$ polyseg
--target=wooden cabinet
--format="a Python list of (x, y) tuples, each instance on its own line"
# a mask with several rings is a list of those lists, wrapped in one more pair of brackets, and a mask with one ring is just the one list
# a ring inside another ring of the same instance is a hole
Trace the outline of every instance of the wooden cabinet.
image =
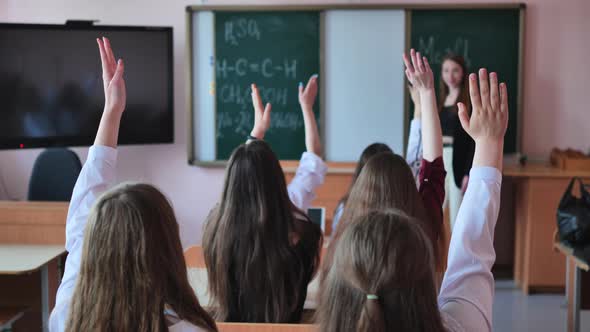
[(515, 190), (514, 194), (515, 198), (514, 210), (515, 228), (514, 277), (516, 283), (525, 293), (543, 291), (563, 291), (565, 284), (566, 261), (564, 256), (559, 254), (553, 248), (553, 235), (557, 228), (556, 223), (556, 213), (559, 202), (572, 177), (580, 177), (590, 184), (590, 172), (579, 172), (565, 171), (540, 164), (531, 164), (524, 167), (506, 167), (503, 176), (509, 178), (514, 184)]

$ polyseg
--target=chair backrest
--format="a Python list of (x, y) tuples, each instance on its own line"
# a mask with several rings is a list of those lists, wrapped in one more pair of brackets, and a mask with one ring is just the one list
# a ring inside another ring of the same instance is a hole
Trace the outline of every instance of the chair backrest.
[(318, 332), (318, 329), (317, 325), (307, 324), (274, 324), (252, 323), (219, 323), (218, 321), (217, 325), (219, 332)]
[(28, 200), (33, 201), (70, 201), (74, 186), (82, 167), (80, 160), (76, 154), (72, 151), (64, 148), (52, 148), (44, 151), (38, 156), (34, 164), (29, 184), (28, 196)]

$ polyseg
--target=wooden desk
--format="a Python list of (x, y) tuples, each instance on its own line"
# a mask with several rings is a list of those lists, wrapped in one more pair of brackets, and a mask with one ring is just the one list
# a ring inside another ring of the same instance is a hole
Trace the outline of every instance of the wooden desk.
[[(0, 245), (51, 245), (60, 247), (62, 252), (65, 245), (65, 230), (66, 220), (69, 202), (0, 201)], [(52, 259), (40, 268), (30, 272), (19, 274), (0, 274), (0, 306), (22, 306), (30, 308), (23, 317), (13, 325), (14, 331), (38, 331), (42, 329), (43, 323), (43, 312), (51, 310), (55, 302), (55, 297), (61, 278), (60, 265), (62, 259)], [(17, 263), (25, 265), (12, 265), (12, 271), (18, 271), (31, 270), (31, 266), (26, 266), (26, 262), (18, 262), (12, 261), (11, 264)], [(5, 260), (9, 257), (2, 254), (0, 258)], [(43, 286), (47, 286), (48, 292), (43, 292)], [(46, 280), (45, 284), (40, 284), (38, 280)], [(46, 294), (48, 298), (42, 298), (42, 294)], [(31, 250), (28, 254), (32, 254)]]
[[(580, 332), (580, 310), (589, 308), (583, 305), (584, 300), (582, 296), (583, 288), (586, 293), (590, 293), (590, 274), (589, 270), (590, 254), (590, 246), (581, 250), (577, 250), (562, 243), (558, 242), (554, 242), (554, 247), (567, 258), (566, 280), (567, 308), (566, 332)], [(587, 282), (583, 282), (584, 276)]]
[(17, 201), (0, 201), (0, 244), (46, 244), (65, 245), (65, 230), (66, 220), (69, 203), (65, 202), (39, 202)]
[(41, 274), (40, 282), (41, 286), (41, 316), (43, 331), (48, 331), (48, 322), (50, 310), (50, 304), (55, 302), (54, 294), (50, 299), (50, 283), (48, 270), (48, 266), (50, 262), (54, 261), (66, 252), (64, 247), (59, 245), (0, 245), (0, 275), (21, 275), (30, 274), (40, 270)]
[[(312, 203), (312, 206), (325, 207), (326, 211), (326, 224), (325, 235), (331, 235), (332, 231), (332, 226), (333, 214), (341, 198), (347, 191), (352, 181), (352, 177), (357, 163), (345, 163), (327, 162), (328, 171), (323, 184), (317, 189), (316, 198)], [(295, 174), (299, 161), (282, 161), (281, 164), (284, 170), (287, 183), (291, 181)]]
[(514, 280), (526, 294), (532, 291), (561, 291), (565, 286), (565, 257), (553, 251), (553, 234), (556, 228), (556, 213), (559, 202), (572, 177), (581, 177), (586, 181), (590, 182), (590, 172), (565, 171), (551, 167), (545, 164), (535, 163), (529, 163), (525, 167), (509, 166), (504, 168), (504, 177), (510, 178), (515, 184), (515, 242), (514, 265)]

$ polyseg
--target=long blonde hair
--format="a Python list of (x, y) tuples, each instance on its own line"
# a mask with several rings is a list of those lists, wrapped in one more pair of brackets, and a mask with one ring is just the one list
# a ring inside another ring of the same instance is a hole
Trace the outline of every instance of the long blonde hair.
[(172, 208), (163, 194), (150, 184), (120, 184), (101, 196), (91, 210), (85, 234), (79, 275), (71, 304), (66, 331), (168, 331), (164, 310), (169, 307), (183, 320), (210, 331), (217, 331), (215, 323), (200, 305), (188, 281), (187, 270), (180, 241), (178, 225)]

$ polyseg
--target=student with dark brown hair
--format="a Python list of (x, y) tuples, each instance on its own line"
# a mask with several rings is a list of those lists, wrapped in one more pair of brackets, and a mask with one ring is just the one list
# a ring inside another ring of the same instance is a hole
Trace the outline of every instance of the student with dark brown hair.
[(333, 257), (334, 246), (348, 225), (357, 217), (371, 210), (398, 209), (412, 217), (423, 227), (425, 232), (432, 241), (437, 269), (441, 277), (444, 270), (445, 258), (445, 241), (442, 212), (442, 205), (444, 198), (444, 181), (445, 173), (442, 158), (442, 138), (434, 88), (434, 78), (426, 58), (422, 58), (419, 53), (412, 49), (409, 58), (404, 54), (404, 61), (407, 68), (406, 73), (409, 81), (418, 92), (423, 105), (422, 109), (423, 125), (422, 135), (423, 145), (423, 158), (419, 175), (419, 188), (416, 188), (416, 182), (411, 170), (406, 161), (401, 157), (389, 152), (379, 153), (370, 158), (363, 168), (351, 189), (340, 221), (332, 239), (325, 258), (325, 264), (321, 271), (325, 272)]
[(351, 191), (363, 168), (370, 158), (380, 153), (384, 152), (388, 152), (393, 153), (392, 149), (387, 145), (383, 143), (373, 143), (366, 147), (363, 151), (356, 165), (355, 170), (353, 174), (351, 183), (346, 193), (340, 200), (334, 212), (334, 215), (332, 221), (332, 230), (335, 231), (341, 218), (347, 201)]
[(252, 85), (252, 96), (255, 114), (255, 124), (248, 141), (234, 150), (227, 165), (221, 201), (210, 215), (206, 223), (203, 239), (204, 254), (208, 272), (209, 288), (214, 316), (219, 321), (240, 322), (296, 323), (300, 321), (309, 283), (317, 270), (322, 242), (321, 229), (309, 220), (305, 211), (314, 197), (315, 188), (322, 183), (327, 169), (320, 156), (321, 146), (312, 109), (317, 92), (317, 76), (313, 76), (305, 88), (300, 85), (299, 98), (304, 117), (307, 151), (303, 155), (293, 181), (287, 186), (282, 168), (276, 156), (263, 138), (270, 125), (270, 104), (263, 106), (257, 87)]
[(101, 57), (105, 98), (105, 106), (94, 144), (89, 151), (87, 160), (78, 178), (69, 207), (66, 226), (66, 248), (68, 252), (63, 279), (57, 293), (56, 305), (51, 315), (49, 325), (51, 331), (176, 331), (180, 332), (217, 331), (215, 323), (200, 305), (188, 281), (187, 270), (180, 241), (179, 228), (172, 208), (164, 195), (151, 185), (127, 183), (106, 191), (115, 181), (116, 173), (118, 132), (126, 101), (123, 60), (116, 61), (108, 39), (97, 39)]
[(448, 265), (438, 296), (434, 274), (435, 261), (430, 240), (414, 216), (397, 209), (373, 210), (355, 218), (344, 231), (336, 246), (333, 261), (328, 270), (321, 288), (318, 319), (321, 332), (372, 332), (389, 331), (412, 332), (492, 331), (492, 308), (494, 292), (494, 280), (491, 270), (495, 257), (493, 242), (495, 224), (499, 213), (504, 138), (508, 120), (508, 99), (505, 83), (498, 84), (497, 74), (481, 69), (479, 73), (479, 88), (475, 73), (469, 76), (472, 112), (470, 117), (464, 104), (459, 103), (459, 117), (463, 128), (474, 139), (476, 146), (468, 187), (456, 221), (450, 244)]

